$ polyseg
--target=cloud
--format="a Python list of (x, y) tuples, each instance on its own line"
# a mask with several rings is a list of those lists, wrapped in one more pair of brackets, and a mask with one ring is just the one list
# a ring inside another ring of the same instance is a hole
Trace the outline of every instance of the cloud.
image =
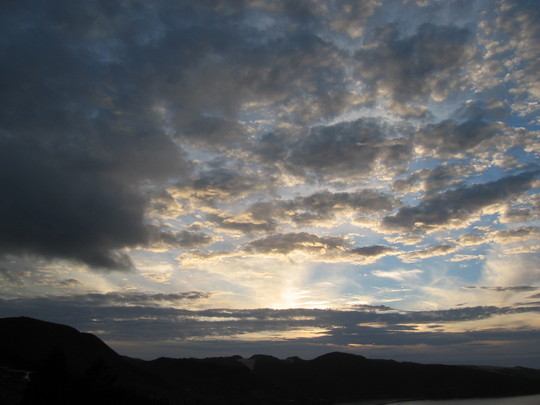
[(340, 9), (335, 18), (331, 18), (330, 27), (337, 32), (346, 32), (351, 38), (359, 38), (364, 32), (366, 23), (369, 18), (382, 4), (379, 0), (364, 0), (362, 1), (347, 0), (336, 2), (336, 4)]
[(62, 287), (73, 287), (82, 285), (82, 284), (79, 280), (71, 278), (70, 279), (66, 279), (59, 281), (58, 285)]
[[(250, 47), (250, 52), (245, 55), (244, 64), (237, 67), (242, 74), (238, 79), (242, 80), (242, 85), (274, 107), (279, 116), (293, 118), (293, 122), (305, 123), (312, 119), (336, 115), (350, 108), (352, 94), (347, 86), (345, 59), (347, 55), (332, 43), (323, 40), (321, 36), (302, 30), (293, 30), (286, 35), (275, 38), (265, 35), (263, 42), (256, 47)], [(305, 98), (307, 89), (309, 96)]]
[(277, 222), (272, 218), (266, 218), (262, 219), (254, 218), (252, 214), (248, 212), (242, 215), (233, 216), (225, 213), (215, 214), (208, 214), (206, 217), (207, 220), (216, 224), (220, 228), (224, 230), (238, 231), (247, 234), (252, 234), (262, 232), (273, 232), (277, 227)]
[(400, 208), (396, 214), (383, 218), (382, 225), (389, 230), (427, 231), (443, 228), (463, 227), (467, 220), (483, 209), (495, 204), (503, 202), (512, 197), (517, 196), (526, 191), (531, 187), (533, 179), (537, 176), (537, 172), (525, 172), (520, 174), (508, 176), (492, 182), (475, 184), (431, 195), (427, 195), (417, 206)]
[(180, 231), (160, 231), (155, 229), (151, 238), (151, 248), (154, 250), (167, 250), (171, 248), (190, 248), (209, 245), (215, 240), (209, 235), (203, 232), (186, 230)]
[(160, 273), (144, 272), (146, 273), (142, 273), (142, 276), (158, 283), (168, 283), (171, 279), (172, 275), (173, 274), (168, 272), (164, 273)]
[(245, 196), (253, 194), (259, 191), (263, 188), (271, 187), (275, 180), (270, 176), (261, 176), (261, 173), (256, 173), (245, 167), (235, 167), (231, 168), (223, 167), (219, 164), (209, 169), (202, 171), (195, 176), (190, 184), (185, 185), (179, 185), (179, 193), (194, 197), (200, 202), (209, 203), (214, 203), (228, 198), (239, 199)]
[(397, 255), (400, 251), (393, 247), (388, 246), (384, 245), (371, 245), (369, 246), (364, 246), (352, 248), (346, 251), (342, 256), (342, 261), (348, 261), (357, 265), (366, 265), (374, 263), (381, 258), (388, 256)]
[[(441, 322), (420, 325), (421, 313), (386, 310), (382, 320), (366, 309), (349, 316), (345, 311), (296, 313), (251, 312), (177, 312), (174, 307), (273, 305), (339, 306), (357, 302), (398, 302), (405, 307), (439, 307), (465, 302), (504, 302), (505, 295), (526, 294), (513, 289), (537, 286), (538, 180), (539, 11), (534, 2), (510, 0), (446, 1), (314, 0), (164, 1), (142, 4), (88, 0), (81, 5), (70, 2), (36, 2), (31, 8), (7, 5), (0, 14), (2, 66), (0, 112), (0, 273), (6, 296), (71, 291), (145, 290), (149, 285), (178, 290), (220, 291), (208, 299), (190, 299), (182, 292), (160, 297), (154, 293), (67, 296), (56, 301), (49, 296), (8, 302), (30, 311), (74, 319), (82, 312), (90, 319), (126, 319), (126, 324), (103, 321), (118, 339), (140, 321), (142, 335), (177, 334), (183, 339), (226, 336), (282, 336), (290, 330), (318, 335), (312, 344), (363, 344), (376, 335), (380, 344), (433, 344), (444, 321), (441, 311), (421, 315)], [(482, 317), (497, 326), (492, 317), (509, 315), (492, 307), (445, 314), (451, 319)], [(445, 336), (453, 342), (473, 345), (476, 338), (460, 333)], [(479, 272), (478, 284), (490, 289), (461, 290)], [(412, 270), (386, 268), (397, 260), (415, 264)], [(408, 283), (407, 291), (383, 286)], [(375, 334), (375, 323), (389, 326)], [(110, 274), (111, 270), (132, 270), (124, 274)], [(369, 266), (380, 259), (382, 268)]]
[(333, 192), (325, 190), (287, 200), (278, 199), (274, 200), (257, 202), (248, 207), (244, 214), (258, 221), (269, 223), (280, 221), (287, 223), (293, 223), (298, 226), (313, 225), (324, 225), (324, 221), (330, 221), (339, 215), (376, 215), (377, 213), (390, 211), (398, 205), (398, 200), (389, 194), (372, 189), (359, 189), (351, 192)]
[(540, 258), (538, 253), (526, 253), (506, 255), (502, 252), (497, 250), (490, 256), (488, 256), (483, 268), (482, 279), (482, 284), (489, 286), (534, 286), (540, 283), (540, 269), (537, 264)]
[(474, 53), (474, 49), (470, 41), (471, 34), (468, 30), (452, 26), (443, 26), (427, 23), (420, 26), (415, 34), (407, 37), (401, 36), (397, 25), (391, 24), (373, 29), (364, 48), (358, 51), (355, 56), (356, 61), (355, 74), (364, 84), (373, 97), (388, 97), (399, 104), (424, 99), (426, 96), (438, 101), (443, 100), (448, 93), (450, 88), (457, 88), (464, 79), (460, 72), (463, 66)]
[(357, 264), (367, 264), (375, 262), (380, 258), (389, 255), (393, 255), (399, 253), (394, 248), (382, 245), (376, 245), (357, 247), (351, 248), (352, 242), (345, 237), (336, 236), (326, 237), (322, 237), (304, 232), (279, 234), (270, 235), (261, 239), (257, 239), (245, 244), (243, 249), (245, 253), (260, 255), (287, 255), (300, 252), (311, 255), (311, 260), (316, 261), (349, 262)]
[(395, 180), (392, 184), (393, 189), (401, 193), (407, 193), (421, 191), (428, 193), (444, 190), (457, 185), (461, 185), (464, 179), (474, 173), (474, 168), (470, 165), (463, 164), (459, 165), (453, 165), (443, 164), (431, 169), (421, 169), (414, 172), (408, 177), (401, 179)]
[(298, 211), (304, 210), (310, 213), (314, 213), (321, 217), (328, 217), (334, 214), (348, 209), (353, 211), (356, 215), (374, 214), (380, 212), (389, 211), (396, 207), (398, 203), (397, 199), (390, 195), (373, 189), (360, 189), (353, 192), (341, 192), (333, 193), (326, 190), (309, 195), (305, 197), (297, 197), (286, 204), (287, 209), (297, 210), (293, 218), (296, 222), (303, 222)]
[(281, 254), (285, 255), (295, 252), (331, 253), (335, 251), (344, 251), (351, 243), (342, 237), (322, 237), (304, 232), (299, 233), (275, 234), (264, 238), (255, 240), (245, 245), (244, 250), (250, 253), (275, 254)]
[(535, 215), (535, 211), (530, 209), (517, 209), (509, 208), (502, 213), (501, 220), (502, 223), (510, 223), (523, 222), (527, 222), (534, 219)]
[(501, 120), (510, 117), (510, 109), (506, 101), (495, 98), (488, 98), (484, 100), (467, 100), (456, 112), (456, 116), (461, 119), (464, 119), (470, 122), (482, 122), (482, 120)]
[(453, 262), (459, 262), (471, 260), (481, 260), (485, 259), (485, 255), (478, 255), (460, 254), (456, 254), (449, 258), (448, 261)]
[(374, 275), (374, 276), (382, 278), (388, 278), (396, 281), (403, 282), (418, 279), (421, 274), (424, 273), (422, 270), (417, 269), (415, 270), (374, 270), (370, 273)]
[[(123, 249), (148, 243), (151, 236), (144, 220), (149, 207), (148, 195), (141, 187), (151, 182), (159, 195), (159, 183), (174, 179), (204, 193), (213, 190), (234, 194), (252, 187), (260, 176), (240, 176), (237, 171), (216, 170), (202, 171), (195, 179), (189, 179), (193, 165), (184, 149), (194, 148), (222, 152), (245, 146), (247, 128), (236, 118), (241, 106), (254, 100), (303, 121), (310, 117), (338, 113), (348, 107), (350, 92), (343, 81), (344, 68), (339, 62), (343, 54), (337, 47), (308, 32), (287, 31), (286, 37), (275, 37), (244, 22), (238, 7), (203, 7), (196, 4), (164, 2), (158, 6), (134, 8), (127, 4), (103, 7), (97, 2), (89, 2), (78, 10), (68, 5), (41, 5), (31, 12), (16, 8), (7, 9), (2, 23), (10, 40), (2, 46), (7, 68), (2, 78), (3, 94), (0, 140), (3, 193), (1, 246), (3, 253), (28, 254), (79, 261), (97, 269), (130, 269), (133, 265)], [(305, 89), (311, 89), (307, 99)]]
[(462, 153), (474, 153), (476, 147), (484, 141), (490, 139), (503, 132), (504, 127), (501, 123), (493, 122), (487, 122), (479, 120), (472, 121), (467, 121), (460, 123), (450, 120), (446, 120), (436, 124), (430, 124), (420, 130), (415, 137), (415, 142), (428, 154), (432, 154), (439, 158), (449, 158), (458, 157)]
[(295, 175), (315, 179), (338, 182), (339, 178), (358, 179), (364, 178), (370, 175), (376, 166), (381, 169), (391, 171), (405, 162), (411, 157), (411, 149), (407, 138), (397, 136), (399, 128), (394, 128), (386, 124), (380, 119), (371, 119), (368, 118), (326, 126), (317, 126), (310, 129), (307, 135), (293, 138), (285, 134), (271, 133), (262, 138), (257, 151), (263, 162), (282, 162), (284, 169)]
[(309, 136), (292, 145), (292, 152), (289, 156), (288, 163), (294, 168), (298, 167), (323, 177), (342, 176), (351, 178), (368, 175), (373, 169), (378, 159), (384, 161), (384, 167), (390, 167), (400, 164), (410, 157), (410, 152), (407, 143), (401, 140), (390, 141), (387, 137), (387, 131), (381, 123), (374, 120), (365, 120), (361, 119), (350, 123), (342, 123), (327, 127), (316, 127), (311, 130)]
[(361, 256), (370, 257), (374, 257), (383, 256), (390, 252), (394, 251), (395, 249), (388, 246), (380, 245), (374, 245), (372, 246), (358, 247), (350, 250), (351, 253)]
[(422, 259), (434, 257), (438, 256), (442, 256), (450, 254), (458, 250), (458, 246), (451, 244), (442, 244), (440, 245), (432, 246), (428, 248), (420, 250), (411, 251), (411, 252), (404, 253), (399, 256), (402, 261), (406, 263), (416, 263)]
[[(1, 78), (4, 97), (1, 102), (0, 155), (0, 179), (3, 189), (0, 242), (1, 253), (20, 255), (29, 254), (80, 261), (93, 268), (112, 269), (128, 269), (133, 267), (129, 257), (122, 252), (123, 248), (146, 243), (149, 238), (143, 215), (148, 201), (138, 186), (144, 182), (162, 180), (174, 173), (187, 173), (188, 167), (182, 152), (161, 129), (161, 125), (146, 103), (132, 104), (141, 95), (120, 77), (114, 75), (115, 64), (107, 53), (107, 42), (101, 42), (99, 36), (92, 36), (93, 32), (110, 33), (120, 18), (115, 7), (99, 9), (97, 3), (90, 2), (76, 11), (70, 6), (37, 5), (31, 12), (22, 8), (9, 8), (2, 17), (10, 40), (2, 46), (7, 68)], [(121, 21), (118, 30), (124, 29), (128, 19)]]
[(171, 305), (178, 301), (206, 299), (211, 295), (209, 293), (197, 291), (191, 291), (187, 292), (163, 293), (124, 292), (111, 292), (104, 294), (92, 293), (70, 296), (55, 297), (60, 302), (65, 301), (69, 303), (76, 299), (82, 304), (102, 306), (129, 305), (127, 306), (146, 305), (152, 306), (155, 305), (161, 305), (161, 303), (167, 303)]
[(535, 291), (539, 289), (540, 289), (540, 287), (523, 286), (503, 287), (498, 287), (478, 286), (466, 286), (462, 287), (462, 288), (470, 290), (478, 289), (499, 292), (508, 292), (506, 291), (515, 292), (522, 292)]
[(527, 227), (515, 228), (496, 231), (493, 236), (496, 243), (506, 244), (520, 242), (532, 239), (536, 239), (540, 233), (540, 228), (533, 226), (529, 226)]
[(424, 236), (417, 234), (407, 234), (409, 235), (390, 236), (386, 236), (384, 237), (388, 242), (393, 243), (397, 243), (402, 244), (408, 246), (412, 245), (416, 245), (422, 241), (423, 241), (424, 237)]
[[(223, 148), (226, 142), (233, 143), (237, 142), (244, 137), (244, 129), (239, 122), (216, 117), (197, 116), (182, 125), (182, 131), (179, 135), (183, 141), (195, 146), (203, 148), (218, 149)], [(207, 71), (202, 74), (215, 74), (220, 75), (220, 71), (215, 71), (209, 72)], [(196, 76), (195, 80), (200, 81), (203, 79)], [(222, 79), (226, 80), (229, 79), (225, 77)], [(234, 88), (229, 90), (233, 92)]]
[(248, 235), (261, 232), (272, 232), (277, 230), (282, 226), (293, 224), (299, 227), (308, 225), (323, 226), (327, 220), (330, 224), (337, 215), (375, 215), (380, 212), (388, 212), (398, 205), (398, 200), (390, 195), (373, 189), (359, 189), (351, 192), (332, 192), (325, 190), (287, 200), (277, 199), (256, 202), (250, 205), (242, 212), (234, 216), (219, 212), (207, 214), (206, 219), (216, 224), (222, 229), (242, 232)]
[[(537, 23), (540, 13), (534, 2), (523, 2), (512, 0), (504, 0), (498, 6), (499, 17), (489, 27), (496, 29), (499, 34), (505, 34), (509, 36), (500, 41), (501, 52), (510, 52), (507, 58), (514, 63), (508, 65), (509, 70), (508, 74), (514, 85), (511, 94), (515, 96), (512, 108), (521, 115), (527, 115), (533, 118), (539, 107), (537, 103), (531, 103), (531, 100), (537, 98), (540, 90), (540, 83), (537, 74), (540, 64), (539, 60), (540, 52), (537, 45), (540, 38), (540, 29)], [(505, 50), (502, 44), (511, 43), (516, 46)]]
[(149, 218), (161, 219), (166, 218), (175, 218), (184, 213), (185, 209), (176, 199), (173, 190), (161, 190), (161, 191), (152, 193), (147, 207), (146, 214)]
[[(69, 324), (83, 331), (91, 331), (115, 346), (122, 342), (127, 346), (145, 342), (144, 349), (153, 348), (146, 354), (150, 358), (176, 353), (188, 344), (192, 351), (206, 342), (219, 347), (220, 353), (237, 350), (239, 344), (248, 345), (255, 339), (266, 347), (265, 354), (278, 342), (284, 350), (299, 350), (295, 344), (301, 343), (303, 347), (318, 345), (323, 353), (339, 346), (349, 350), (356, 345), (373, 345), (402, 350), (409, 345), (424, 345), (425, 350), (431, 347), (449, 351), (448, 362), (457, 351), (452, 345), (472, 344), (477, 346), (486, 341), (497, 342), (498, 346), (514, 342), (525, 344), (538, 338), (538, 328), (530, 328), (526, 331), (513, 328), (522, 320), (537, 317), (539, 309), (534, 307), (523, 308), (479, 306), (437, 311), (398, 311), (392, 308), (377, 306), (366, 306), (344, 310), (326, 309), (287, 309), (283, 310), (261, 309), (219, 309), (189, 310), (159, 305), (167, 300), (175, 300), (179, 294), (182, 300), (189, 299), (182, 293), (160, 296), (150, 294), (138, 300), (134, 294), (126, 296), (115, 292), (111, 294), (31, 298), (11, 300), (0, 300), (0, 316), (13, 316), (16, 307), (27, 315), (50, 321)], [(496, 328), (492, 326), (506, 321), (506, 327)], [(164, 342), (176, 342), (164, 350)], [(152, 299), (152, 305), (143, 305), (146, 299)], [(201, 358), (210, 355), (207, 351), (201, 353)], [(194, 299), (198, 299), (200, 294), (194, 294)]]
[(468, 233), (460, 235), (460, 236), (458, 240), (459, 245), (462, 246), (474, 246), (482, 244), (489, 242), (488, 241), (484, 236), (476, 234)]
[(22, 285), (23, 285), (23, 278), (18, 274), (3, 267), (0, 267), (0, 277), (2, 277), (7, 284)]

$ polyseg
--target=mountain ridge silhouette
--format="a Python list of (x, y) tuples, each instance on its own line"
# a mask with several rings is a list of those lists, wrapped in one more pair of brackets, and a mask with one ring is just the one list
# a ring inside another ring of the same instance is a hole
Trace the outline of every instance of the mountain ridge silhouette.
[(78, 331), (68, 326), (25, 317), (0, 319), (0, 388), (0, 404), (65, 404), (69, 403), (92, 404), (98, 402), (107, 404), (329, 404), (349, 401), (403, 399), (431, 399), (526, 395), (540, 393), (540, 370), (518, 367), (514, 368), (428, 364), (372, 359), (359, 355), (333, 351), (308, 361), (295, 356), (282, 359), (262, 354), (256, 354), (247, 359), (240, 356), (176, 359), (163, 357), (149, 361), (119, 355), (96, 336)]

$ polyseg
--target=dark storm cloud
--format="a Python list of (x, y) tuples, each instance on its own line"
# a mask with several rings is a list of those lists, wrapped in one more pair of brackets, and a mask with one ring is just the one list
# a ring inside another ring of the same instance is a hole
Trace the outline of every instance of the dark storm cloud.
[(264, 238), (255, 240), (244, 246), (245, 251), (252, 253), (265, 253), (288, 254), (297, 251), (315, 252), (338, 251), (343, 250), (351, 244), (343, 237), (322, 237), (304, 232), (298, 233), (276, 234)]
[(107, 47), (115, 42), (101, 42), (99, 32), (114, 30), (114, 20), (119, 18), (117, 6), (88, 2), (78, 7), (68, 2), (35, 3), (30, 8), (18, 3), (2, 14), (2, 30), (9, 40), (2, 42), (0, 51), (4, 65), (1, 77), (2, 97), (0, 103), (0, 181), (2, 185), (0, 253), (33, 254), (78, 260), (96, 268), (127, 269), (132, 266), (129, 257), (117, 250), (130, 246), (147, 243), (149, 234), (143, 220), (147, 198), (137, 188), (144, 181), (156, 181), (187, 170), (181, 152), (161, 130), (155, 116), (142, 108), (147, 100), (134, 101), (139, 95), (125, 83), (114, 77), (115, 64), (110, 59), (121, 55), (107, 55)]
[(426, 196), (417, 206), (400, 208), (396, 214), (384, 218), (382, 222), (383, 226), (391, 230), (404, 230), (415, 231), (420, 230), (424, 231), (455, 224), (459, 224), (468, 219), (481, 209), (519, 195), (528, 190), (538, 172), (525, 172), (520, 174), (508, 176), (492, 182), (475, 184)]
[(397, 25), (392, 24), (375, 28), (370, 34), (370, 40), (366, 41), (365, 47), (356, 54), (356, 66), (355, 73), (364, 83), (374, 98), (378, 94), (386, 95), (398, 103), (404, 103), (417, 100), (425, 96), (430, 96), (436, 99), (443, 98), (449, 90), (462, 80), (460, 73), (463, 64), (471, 54), (472, 50), (470, 43), (470, 32), (465, 29), (452, 26), (439, 26), (431, 24), (424, 24), (420, 26), (415, 34), (408, 37), (403, 37)]

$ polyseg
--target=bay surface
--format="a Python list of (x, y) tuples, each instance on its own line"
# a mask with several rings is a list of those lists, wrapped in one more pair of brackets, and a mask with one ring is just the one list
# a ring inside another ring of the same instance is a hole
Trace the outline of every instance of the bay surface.
[(540, 395), (533, 395), (531, 396), (508, 397), (500, 398), (465, 399), (445, 400), (432, 400), (404, 401), (394, 400), (396, 401), (391, 401), (371, 400), (341, 403), (337, 405), (381, 405), (385, 404), (390, 405), (489, 405), (540, 405)]
[(468, 399), (450, 400), (431, 400), (411, 401), (393, 402), (394, 405), (450, 405), (504, 405), (540, 405), (540, 395), (534, 395), (532, 396), (509, 397), (501, 398)]

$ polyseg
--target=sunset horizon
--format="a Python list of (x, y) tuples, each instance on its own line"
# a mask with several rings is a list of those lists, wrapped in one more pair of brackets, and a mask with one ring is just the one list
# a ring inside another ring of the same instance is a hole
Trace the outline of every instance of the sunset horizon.
[(283, 0), (119, 2), (7, 1), (0, 8), (2, 67), (0, 109), (0, 318), (25, 316), (70, 326), (97, 336), (120, 354), (141, 359), (267, 355), (311, 359), (329, 352), (347, 352), (371, 358), (429, 363), (540, 367), (540, 74), (540, 6), (530, 0)]

